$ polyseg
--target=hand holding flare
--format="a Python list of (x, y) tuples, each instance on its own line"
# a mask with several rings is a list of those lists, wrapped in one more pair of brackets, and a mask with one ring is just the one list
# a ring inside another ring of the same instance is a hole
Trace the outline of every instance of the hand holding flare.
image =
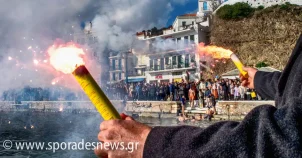
[(121, 117), (104, 93), (93, 78), (87, 69), (84, 65), (84, 59), (80, 56), (85, 54), (83, 50), (71, 43), (65, 45), (53, 46), (48, 49), (48, 52), (50, 56), (50, 62), (53, 67), (58, 70), (64, 73), (68, 74), (72, 73), (84, 91), (98, 111), (102, 116), (106, 120), (117, 119), (121, 119)]
[(234, 53), (232, 54), (230, 55), (232, 56), (230, 56), (232, 60), (236, 66), (240, 73), (244, 78), (248, 78), (248, 73), (247, 72), (243, 70), (244, 66), (242, 63)]

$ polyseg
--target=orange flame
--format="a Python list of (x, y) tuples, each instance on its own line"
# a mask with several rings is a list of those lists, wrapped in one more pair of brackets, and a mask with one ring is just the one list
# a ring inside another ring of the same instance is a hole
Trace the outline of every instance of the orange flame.
[(66, 44), (58, 45), (54, 45), (48, 48), (48, 53), (50, 57), (50, 63), (55, 69), (60, 71), (66, 74), (72, 73), (78, 66), (83, 65), (84, 65), (84, 61), (82, 56), (85, 54), (84, 50), (72, 43), (68, 43)]
[(230, 50), (220, 47), (212, 45), (208, 46), (204, 46), (206, 45), (204, 43), (200, 43), (197, 47), (197, 51), (200, 55), (211, 56), (216, 59), (229, 58), (230, 58), (231, 54), (232, 54), (234, 53)]

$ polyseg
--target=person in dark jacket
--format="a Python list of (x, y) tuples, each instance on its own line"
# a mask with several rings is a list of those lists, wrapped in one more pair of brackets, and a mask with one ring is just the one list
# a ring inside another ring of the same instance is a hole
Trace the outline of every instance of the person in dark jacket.
[(191, 158), (212, 157), (240, 157), (244, 158), (249, 157), (274, 157), (295, 158), (302, 157), (302, 36), (301, 36), (283, 72), (266, 72), (258, 71), (253, 68), (244, 68), (248, 73), (249, 77), (245, 79), (241, 77), (243, 85), (256, 90), (261, 97), (275, 100), (275, 106), (269, 105), (262, 105), (251, 110), (241, 122), (229, 121), (218, 122), (206, 128), (186, 126), (166, 127), (151, 127), (135, 121), (130, 117), (126, 117), (125, 120), (115, 120), (105, 121), (101, 123), (98, 139), (104, 142), (138, 142), (137, 150), (131, 153), (124, 150), (107, 150), (101, 149), (95, 150), (96, 155), (100, 156), (117, 157), (143, 157), (147, 158), (151, 157), (170, 158), (168, 157), (178, 158), (193, 157)]
[(175, 100), (174, 96), (175, 88), (174, 82), (170, 83), (169, 84), (169, 89), (171, 101), (174, 101)]
[(225, 80), (223, 80), (221, 81), (221, 85), (223, 92), (223, 100), (228, 100), (228, 90), (229, 92), (228, 87), (226, 83)]
[(149, 91), (150, 95), (150, 100), (153, 100), (151, 101), (155, 100), (156, 92), (156, 87), (152, 84), (150, 88), (150, 93)]

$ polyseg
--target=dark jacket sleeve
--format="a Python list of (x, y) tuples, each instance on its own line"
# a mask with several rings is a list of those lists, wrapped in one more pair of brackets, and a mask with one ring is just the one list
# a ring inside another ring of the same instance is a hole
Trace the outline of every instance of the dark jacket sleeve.
[(281, 75), (281, 72), (275, 71), (277, 72), (269, 72), (257, 71), (254, 78), (254, 83), (255, 89), (259, 95), (263, 98), (271, 100), (274, 100), (277, 93), (278, 86), (278, 82)]
[[(302, 151), (300, 145), (300, 129), (297, 128), (297, 124), (301, 124), (301, 120), (299, 121), (292, 119), (293, 118), (292, 112), (287, 113), (285, 109), (279, 111), (278, 113), (275, 107), (268, 105), (263, 105), (255, 108), (249, 113), (241, 123), (231, 121), (219, 122), (212, 125), (205, 129), (197, 127), (186, 126), (166, 127), (154, 127), (149, 134), (145, 143), (143, 156), (146, 158), (204, 158), (219, 158), (221, 157), (226, 158), (243, 157), (241, 158), (254, 157), (298, 157), (302, 155)], [(285, 112), (288, 115), (284, 116)]]

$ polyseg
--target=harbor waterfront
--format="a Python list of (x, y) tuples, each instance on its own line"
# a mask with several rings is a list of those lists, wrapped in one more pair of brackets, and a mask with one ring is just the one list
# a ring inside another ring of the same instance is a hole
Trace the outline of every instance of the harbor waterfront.
[[(59, 150), (54, 152), (46, 150), (17, 150), (14, 146), (11, 150), (4, 149), (3, 142), (8, 139), (14, 143), (23, 142), (43, 142), (47, 143), (52, 142), (79, 142), (83, 141), (88, 142), (97, 142), (97, 134), (99, 130), (99, 125), (103, 120), (94, 107), (89, 101), (22, 101), (17, 104), (14, 102), (0, 102), (0, 156), (3, 155), (16, 157), (94, 157), (93, 151), (87, 150)], [(150, 126), (172, 126), (189, 125), (204, 128), (219, 121), (226, 120), (235, 120), (240, 121), (253, 108), (259, 105), (266, 104), (274, 104), (274, 101), (219, 101), (216, 106), (218, 114), (210, 121), (205, 120), (192, 122), (190, 121), (180, 122), (176, 119), (179, 111), (179, 102), (173, 101), (131, 101), (125, 102), (118, 100), (111, 101), (120, 112), (125, 112), (129, 115), (134, 116), (136, 120)], [(185, 112), (192, 116), (196, 114), (205, 114), (205, 108), (192, 110), (188, 107)]]
[[(19, 105), (5, 106), (7, 107), (4, 112), (2, 101), (1, 105), (0, 120), (0, 156), (8, 156), (21, 158), (36, 157), (91, 157), (95, 157), (93, 150), (58, 150), (54, 152), (47, 150), (26, 150), (28, 149), (19, 150), (14, 146), (10, 149), (4, 149), (3, 142), (9, 139), (12, 143), (27, 142), (43, 142), (47, 144), (50, 142), (66, 143), (71, 142), (98, 142), (97, 137), (100, 124), (103, 120), (97, 111), (92, 108), (74, 109), (74, 112), (68, 107), (68, 102), (52, 103), (40, 102), (39, 104), (44, 106), (38, 109), (20, 109), (24, 105)], [(179, 122), (174, 118), (165, 118), (137, 117), (136, 120), (153, 127), (156, 126), (170, 126), (187, 125), (198, 126), (204, 129), (216, 121), (211, 121)], [(42, 111), (45, 105), (46, 111)], [(67, 108), (62, 110), (62, 107)], [(86, 104), (88, 105), (92, 107), (92, 105)]]
[[(75, 113), (93, 113), (97, 112), (94, 106), (88, 101), (22, 101), (17, 104), (14, 102), (0, 102), (0, 111), (25, 111), (48, 112)], [(120, 113), (123, 112), (127, 113), (128, 115), (144, 117), (165, 118), (175, 118), (179, 115), (181, 103), (177, 101), (129, 101), (125, 102), (121, 100), (110, 100), (115, 106)], [(213, 119), (216, 120), (239, 120), (243, 119), (246, 114), (255, 107), (261, 105), (269, 104), (270, 105), (274, 105), (274, 101), (218, 101), (216, 107), (217, 113)], [(202, 114), (206, 113), (207, 108), (198, 108), (192, 109), (187, 107), (185, 111), (188, 115)]]

